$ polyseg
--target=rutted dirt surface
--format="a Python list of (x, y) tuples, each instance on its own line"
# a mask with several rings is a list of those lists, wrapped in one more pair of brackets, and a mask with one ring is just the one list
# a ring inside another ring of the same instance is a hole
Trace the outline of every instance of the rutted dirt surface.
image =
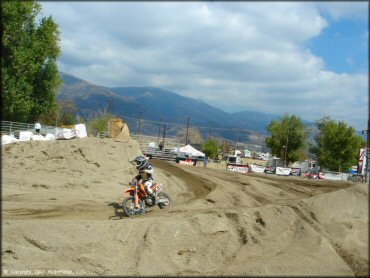
[(351, 276), (368, 275), (368, 186), (360, 183), (306, 180), (301, 178), (258, 174), (243, 175), (220, 169), (186, 166), (158, 160), (151, 162), (155, 168), (155, 180), (163, 182), (174, 203), (170, 209), (150, 209), (147, 214), (131, 218), (125, 217), (120, 206), (122, 199), (121, 193), (136, 171), (127, 161), (140, 153), (138, 144), (134, 141), (125, 144), (106, 139), (89, 138), (76, 140), (48, 142), (26, 142), (3, 146), (2, 237), (2, 274), (23, 275), (58, 275), (149, 275), (194, 276), (213, 275), (219, 276), (240, 275), (338, 275)]

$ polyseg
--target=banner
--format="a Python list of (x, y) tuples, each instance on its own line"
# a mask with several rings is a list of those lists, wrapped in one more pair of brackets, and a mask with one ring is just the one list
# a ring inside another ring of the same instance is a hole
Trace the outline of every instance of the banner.
[(358, 156), (358, 162), (357, 173), (360, 174), (365, 175), (366, 168), (366, 164), (367, 148), (360, 148)]
[(345, 180), (345, 182), (348, 178), (348, 174), (342, 173), (328, 172), (324, 172), (323, 175), (324, 177), (323, 178), (327, 180)]
[(266, 166), (265, 169), (265, 173), (268, 174), (275, 174), (275, 170), (276, 170), (274, 166)]
[(61, 128), (63, 129), (57, 128), (55, 130), (55, 135), (57, 139), (71, 139), (76, 137), (78, 133), (79, 132), (73, 129)]
[(76, 124), (74, 128), (76, 132), (76, 136), (79, 138), (85, 138), (87, 137), (87, 133), (85, 124)]
[(325, 176), (323, 172), (318, 172), (318, 176), (317, 174), (318, 179), (325, 179)]
[(179, 159), (178, 164), (187, 165), (192, 165), (195, 163), (190, 159), (186, 159), (188, 160), (180, 160)]
[(30, 131), (20, 131), (19, 134), (19, 141), (28, 141), (30, 140), (33, 133)]
[(297, 176), (301, 176), (301, 168), (291, 168), (291, 170), (290, 175)]
[(279, 175), (289, 175), (291, 171), (291, 168), (277, 167), (276, 168), (276, 174)]
[(45, 137), (46, 140), (55, 140), (56, 138), (54, 134), (48, 133), (47, 133)]
[(44, 136), (39, 134), (35, 134), (31, 135), (31, 140), (38, 141), (44, 141), (46, 140)]
[(243, 174), (247, 174), (249, 171), (249, 167), (246, 165), (229, 164), (227, 164), (227, 170), (235, 172), (238, 172)]
[(266, 167), (264, 166), (257, 165), (255, 164), (251, 164), (251, 171), (257, 173), (264, 173)]

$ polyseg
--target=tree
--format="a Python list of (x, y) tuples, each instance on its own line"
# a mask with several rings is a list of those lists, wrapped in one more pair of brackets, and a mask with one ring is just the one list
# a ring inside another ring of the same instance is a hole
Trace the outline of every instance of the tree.
[(56, 60), (60, 54), (59, 41), (59, 33), (58, 26), (51, 17), (41, 19), (38, 25), (35, 21), (37, 16), (41, 11), (41, 5), (34, 1), (8, 1), (2, 1), (2, 14), (1, 29), (3, 30), (2, 39), (1, 64), (2, 80), (3, 119), (11, 121), (29, 122), (37, 120), (40, 116), (45, 115), (56, 109), (56, 101), (55, 97), (57, 89), (62, 82), (59, 78)]
[(104, 132), (108, 130), (108, 123), (111, 118), (116, 116), (114, 116), (110, 115), (100, 111), (101, 112), (96, 113), (94, 118), (89, 119), (87, 123), (87, 128), (89, 135), (91, 135), (95, 136), (100, 132)]
[(76, 105), (75, 104), (72, 100), (73, 99), (69, 99), (62, 101), (58, 101), (58, 107), (59, 105), (58, 112), (59, 110), (57, 123), (59, 123), (61, 125), (71, 125), (75, 124), (75, 116), (77, 109)]
[(224, 158), (226, 155), (231, 153), (232, 151), (232, 146), (230, 142), (226, 140), (223, 140), (222, 143), (222, 154)]
[(216, 158), (218, 157), (218, 146), (217, 141), (210, 137), (202, 143), (202, 151), (207, 157)]
[(77, 122), (82, 122), (85, 120), (84, 119), (77, 115), (76, 116), (77, 108), (75, 104), (71, 98), (70, 98), (66, 100), (57, 100), (57, 107), (56, 109), (44, 114), (38, 118), (40, 121), (47, 125), (53, 125), (57, 126), (72, 125), (76, 123)]
[[(202, 137), (198, 129), (189, 127), (191, 128), (188, 129), (188, 142), (195, 144), (200, 144), (202, 140)], [(182, 139), (183, 139), (184, 143), (186, 141), (186, 137), (187, 129), (185, 128), (181, 128), (177, 134), (177, 136)]]
[(304, 155), (306, 139), (307, 135), (304, 125), (300, 118), (294, 115), (290, 116), (286, 113), (277, 120), (272, 120), (266, 129), (271, 133), (271, 136), (266, 138), (266, 144), (271, 150), (272, 155), (282, 158), (285, 166), (292, 162), (298, 161), (304, 159)]
[(355, 134), (354, 128), (348, 126), (343, 122), (337, 122), (329, 117), (324, 117), (316, 122), (319, 132), (315, 138), (316, 146), (311, 146), (310, 151), (317, 156), (318, 164), (322, 167), (332, 171), (345, 171), (351, 168), (352, 165), (356, 165), (358, 153), (360, 147), (366, 145), (366, 142), (360, 136)]

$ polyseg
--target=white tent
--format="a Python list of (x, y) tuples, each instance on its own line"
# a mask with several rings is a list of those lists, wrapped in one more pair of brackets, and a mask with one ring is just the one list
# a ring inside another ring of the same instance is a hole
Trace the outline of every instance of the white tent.
[(181, 148), (179, 148), (179, 152), (184, 154), (191, 155), (193, 157), (205, 157), (205, 154), (197, 150), (190, 145), (187, 145)]

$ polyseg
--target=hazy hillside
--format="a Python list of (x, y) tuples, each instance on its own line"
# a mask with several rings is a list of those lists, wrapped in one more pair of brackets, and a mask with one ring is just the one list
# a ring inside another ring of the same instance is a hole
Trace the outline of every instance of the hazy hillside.
[(224, 126), (228, 126), (228, 120), (229, 114), (217, 108), (211, 106), (201, 101), (181, 96), (172, 92), (163, 89), (152, 87), (119, 87), (109, 89), (121, 96), (128, 97), (131, 101), (142, 104), (140, 105), (146, 109), (142, 111), (150, 111), (150, 115), (145, 116), (143, 112), (143, 117), (145, 118), (149, 117), (159, 121), (161, 117), (166, 121), (177, 123), (186, 123), (188, 114), (192, 123), (203, 124), (209, 125), (210, 120), (220, 123)]
[[(277, 119), (279, 115), (268, 114), (259, 112), (245, 111), (234, 113), (229, 113), (198, 100), (181, 96), (175, 93), (160, 88), (150, 87), (120, 87), (110, 88), (96, 85), (78, 78), (69, 74), (61, 73), (63, 83), (57, 95), (58, 99), (70, 99), (74, 101), (78, 109), (78, 114), (85, 117), (108, 108), (109, 99), (111, 102), (111, 108), (110, 112), (125, 119), (128, 123), (131, 130), (137, 130), (137, 120), (140, 116), (144, 120), (167, 122), (177, 124), (186, 125), (188, 115), (190, 119), (190, 126), (198, 126), (203, 137), (207, 137), (211, 131), (215, 137), (223, 137), (233, 141), (235, 140), (253, 143), (261, 143), (266, 135), (266, 127), (272, 119)], [(142, 122), (142, 132), (153, 135), (158, 135), (159, 124)], [(174, 135), (181, 127), (174, 125), (167, 125), (167, 135)], [(247, 130), (243, 132), (234, 132), (227, 129), (232, 129)]]

